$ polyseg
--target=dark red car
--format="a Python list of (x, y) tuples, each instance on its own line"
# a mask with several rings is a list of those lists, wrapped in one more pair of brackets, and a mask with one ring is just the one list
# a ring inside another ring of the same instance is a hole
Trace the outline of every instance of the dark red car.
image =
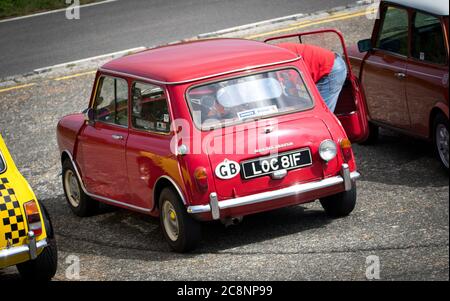
[(448, 171), (449, 165), (449, 23), (449, 0), (418, 1), (414, 0), (393, 0), (380, 2), (379, 14), (380, 18), (376, 20), (371, 39), (363, 40), (358, 43), (359, 51), (355, 46), (348, 51), (354, 72), (358, 75), (364, 89), (370, 126), (369, 142), (374, 141), (378, 134), (378, 127), (385, 127), (412, 136), (433, 141), (438, 157)]
[(94, 213), (99, 201), (151, 215), (160, 217), (162, 229), (169, 244), (176, 251), (192, 250), (201, 237), (199, 221), (220, 220), (227, 224), (240, 221), (245, 215), (313, 201), (319, 199), (329, 216), (345, 216), (354, 209), (356, 198), (355, 181), (359, 176), (348, 136), (356, 140), (367, 137), (365, 115), (356, 79), (351, 72), (339, 116), (347, 134), (336, 116), (329, 111), (320, 96), (301, 58), (286, 50), (262, 42), (234, 39), (216, 39), (179, 44), (157, 48), (110, 61), (98, 70), (89, 104), (84, 114), (73, 114), (62, 118), (57, 127), (57, 139), (61, 156), (63, 185), (67, 200), (74, 213), (80, 216), (86, 216)]

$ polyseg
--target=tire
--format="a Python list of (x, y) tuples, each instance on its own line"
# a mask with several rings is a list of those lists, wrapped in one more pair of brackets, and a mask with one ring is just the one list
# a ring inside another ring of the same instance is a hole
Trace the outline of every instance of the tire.
[(353, 210), (355, 208), (357, 195), (356, 190), (356, 183), (353, 183), (351, 190), (342, 192), (338, 194), (327, 197), (320, 199), (320, 202), (326, 213), (329, 217), (333, 218), (337, 218), (346, 216), (350, 214)]
[(64, 160), (62, 167), (62, 182), (65, 196), (68, 204), (74, 214), (80, 217), (86, 217), (91, 216), (97, 213), (99, 205), (97, 201), (92, 199), (86, 194), (84, 192), (72, 164), (69, 160)]
[(436, 154), (442, 165), (449, 172), (449, 122), (447, 118), (442, 114), (438, 114), (435, 118), (433, 124), (433, 142)]
[(364, 145), (369, 145), (374, 144), (378, 141), (379, 135), (379, 126), (369, 122), (369, 133), (368, 137), (365, 141), (360, 144)]
[(172, 250), (182, 253), (191, 251), (197, 246), (201, 239), (201, 227), (200, 223), (196, 221), (188, 214), (177, 193), (172, 188), (164, 188), (161, 193), (159, 198), (160, 220), (161, 227), (165, 238)]
[(37, 281), (50, 281), (54, 276), (56, 274), (58, 262), (58, 256), (56, 240), (54, 234), (52, 224), (47, 211), (43, 205), (39, 204), (40, 205), (42, 214), (44, 219), (44, 223), (47, 235), (47, 239), (48, 245), (41, 253), (36, 259), (21, 263), (16, 266), (22, 278), (26, 280)]

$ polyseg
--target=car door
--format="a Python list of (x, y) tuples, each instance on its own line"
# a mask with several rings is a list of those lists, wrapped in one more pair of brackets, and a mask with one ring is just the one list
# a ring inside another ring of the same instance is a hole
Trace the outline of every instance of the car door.
[(342, 56), (346, 63), (348, 72), (346, 81), (339, 97), (336, 108), (334, 113), (341, 122), (350, 140), (354, 142), (360, 142), (365, 140), (369, 134), (366, 107), (364, 96), (358, 80), (351, 67), (344, 38), (341, 32), (334, 29), (324, 29), (274, 37), (264, 40), (267, 42), (278, 40), (283, 40), (296, 37), (300, 43), (311, 44), (329, 49)]
[(448, 97), (448, 50), (445, 38), (443, 24), (440, 17), (435, 16), (421, 12), (415, 12), (413, 16), (411, 30), (412, 37), (411, 42), (411, 56), (408, 62), (407, 69), (406, 90), (408, 105), (410, 111), (411, 125), (411, 129), (415, 134), (426, 138), (429, 136), (430, 116), (431, 110), (435, 107), (438, 102), (444, 102)]
[(126, 142), (128, 138), (128, 82), (124, 79), (104, 75), (99, 77), (97, 84), (97, 91), (92, 106), (94, 114), (94, 122), (89, 123), (84, 127), (79, 135), (78, 144), (78, 160), (81, 166), (83, 181), (89, 193), (115, 201), (126, 202), (128, 189), (128, 184), (125, 152)]
[(132, 205), (148, 209), (153, 208), (154, 202), (159, 200), (153, 200), (153, 191), (155, 183), (161, 176), (166, 176), (175, 181), (180, 183), (179, 175), (178, 162), (176, 156), (171, 152), (170, 145), (172, 137), (172, 132), (170, 126), (171, 120), (167, 98), (167, 93), (162, 87), (148, 83), (136, 81), (132, 83), (131, 96), (131, 118), (130, 122), (131, 126), (127, 143), (127, 152), (128, 172), (130, 192), (130, 199), (134, 201)]
[(375, 27), (375, 33), (372, 39), (373, 49), (368, 52), (363, 63), (361, 78), (365, 91), (366, 100), (368, 111), (371, 121), (378, 122), (398, 128), (409, 129), (410, 125), (409, 112), (406, 97), (406, 73), (408, 57), (409, 21), (409, 14), (407, 9), (390, 5), (381, 5), (381, 17), (379, 25)]

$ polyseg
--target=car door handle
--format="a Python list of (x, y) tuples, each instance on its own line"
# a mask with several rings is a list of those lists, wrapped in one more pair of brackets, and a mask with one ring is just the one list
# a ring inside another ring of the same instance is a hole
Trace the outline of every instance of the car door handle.
[(113, 138), (111, 139), (118, 140), (122, 140), (125, 138), (121, 135), (112, 134), (114, 135), (110, 136)]
[(396, 78), (397, 77), (398, 79), (402, 79), (406, 78), (406, 74), (402, 72), (399, 72), (394, 74)]

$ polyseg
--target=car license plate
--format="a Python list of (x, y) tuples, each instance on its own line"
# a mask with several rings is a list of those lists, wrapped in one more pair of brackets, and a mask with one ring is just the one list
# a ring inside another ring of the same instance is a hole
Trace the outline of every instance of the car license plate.
[(281, 153), (273, 156), (263, 157), (242, 162), (241, 164), (242, 168), (242, 175), (244, 179), (248, 179), (262, 176), (270, 174), (278, 170), (291, 170), (310, 165), (312, 164), (312, 160), (311, 155), (309, 148), (297, 150)]

